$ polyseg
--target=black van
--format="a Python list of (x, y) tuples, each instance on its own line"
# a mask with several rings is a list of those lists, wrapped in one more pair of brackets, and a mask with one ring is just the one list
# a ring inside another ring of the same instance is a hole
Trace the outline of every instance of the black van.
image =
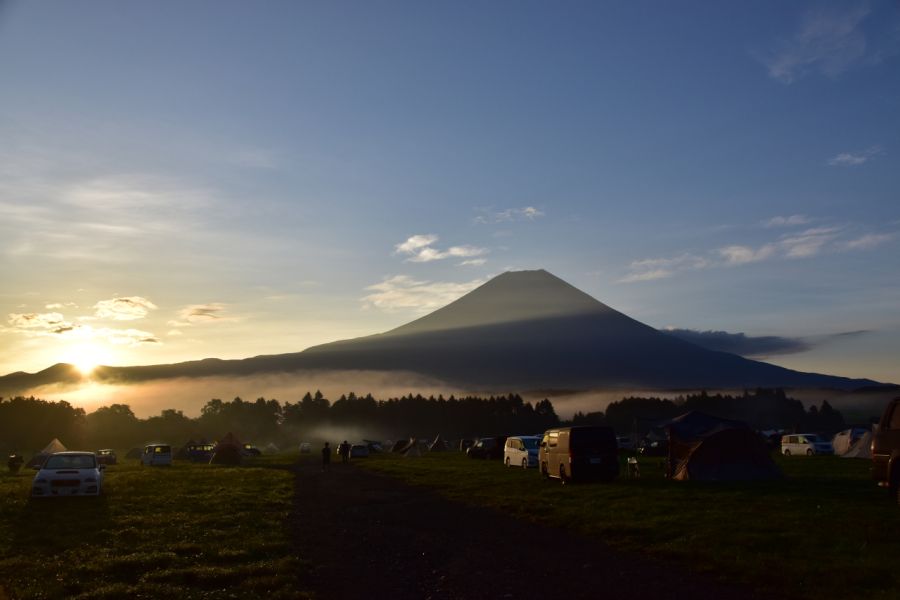
[(584, 426), (552, 429), (545, 432), (541, 443), (539, 457), (539, 468), (542, 475), (547, 478), (553, 477), (558, 478), (564, 483), (593, 480), (612, 481), (619, 473), (616, 436), (613, 429), (608, 427)]

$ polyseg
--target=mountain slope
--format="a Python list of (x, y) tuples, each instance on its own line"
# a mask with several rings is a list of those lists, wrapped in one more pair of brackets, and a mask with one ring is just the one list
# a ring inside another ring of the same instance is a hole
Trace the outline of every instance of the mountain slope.
[[(107, 381), (140, 381), (159, 378), (222, 375), (238, 376), (269, 372), (288, 372), (308, 369), (409, 371), (433, 377), (464, 388), (483, 390), (503, 390), (529, 388), (614, 388), (809, 387), (852, 389), (878, 383), (872, 381), (798, 372), (726, 353), (712, 351), (655, 330), (605, 305), (549, 273), (542, 270), (504, 273), (440, 310), (385, 333), (311, 347), (303, 352), (232, 360), (209, 359), (176, 364), (139, 367), (101, 367), (92, 378)], [(9, 393), (6, 380), (14, 375), (0, 378), (0, 390)], [(17, 386), (29, 378), (15, 373)]]

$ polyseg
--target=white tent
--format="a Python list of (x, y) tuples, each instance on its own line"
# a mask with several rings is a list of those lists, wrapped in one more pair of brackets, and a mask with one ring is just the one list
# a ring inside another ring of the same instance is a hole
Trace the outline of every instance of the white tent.
[(866, 448), (871, 441), (871, 432), (863, 428), (852, 428), (840, 432), (833, 437), (832, 442), (835, 455), (844, 456), (858, 445), (861, 439), (865, 436), (868, 441)]
[(854, 458), (871, 459), (872, 457), (871, 451), (872, 435), (871, 431), (866, 431), (863, 435), (856, 440), (847, 452), (842, 455), (843, 458)]

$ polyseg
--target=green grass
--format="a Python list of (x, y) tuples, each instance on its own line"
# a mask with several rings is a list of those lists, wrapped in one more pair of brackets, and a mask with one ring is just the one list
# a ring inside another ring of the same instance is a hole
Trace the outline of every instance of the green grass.
[(178, 463), (171, 467), (140, 468), (133, 459), (107, 469), (104, 484), (104, 495), (98, 498), (55, 498), (28, 500), (33, 471), (0, 475), (0, 599), (7, 595), (14, 598), (304, 598), (298, 577), (307, 568), (292, 545), (287, 527), (294, 490), (294, 474), (285, 467), (296, 461), (296, 455), (260, 458), (238, 468)]
[(900, 573), (896, 561), (900, 551), (900, 509), (869, 479), (869, 461), (825, 457), (778, 459), (786, 479), (767, 483), (723, 484), (667, 481), (655, 460), (642, 460), (642, 479), (620, 479), (612, 483), (561, 486), (557, 480), (543, 482), (535, 469), (505, 468), (499, 462), (470, 460), (457, 452), (406, 459), (386, 454), (358, 463), (416, 485), (429, 487), (448, 498), (497, 509), (518, 517), (574, 530), (597, 538), (613, 546), (669, 560), (726, 581), (736, 581), (766, 592), (788, 593), (799, 598), (897, 598), (900, 594)]

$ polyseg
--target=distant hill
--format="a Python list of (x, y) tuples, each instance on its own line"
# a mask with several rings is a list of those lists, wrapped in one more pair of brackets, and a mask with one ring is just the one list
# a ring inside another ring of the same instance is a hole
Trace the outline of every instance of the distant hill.
[[(262, 356), (239, 360), (208, 359), (167, 365), (97, 368), (91, 378), (102, 381), (133, 382), (176, 377), (233, 376), (306, 370), (363, 370), (416, 372), (469, 390), (629, 388), (648, 389), (787, 387), (849, 389), (881, 385), (876, 381), (800, 372), (722, 352), (712, 351), (651, 328), (605, 305), (544, 270), (504, 273), (441, 309), (386, 333), (314, 346), (302, 352)], [(0, 378), (0, 392), (6, 395), (42, 384), (71, 381), (78, 376), (68, 365), (57, 365), (36, 374), (15, 373)]]

